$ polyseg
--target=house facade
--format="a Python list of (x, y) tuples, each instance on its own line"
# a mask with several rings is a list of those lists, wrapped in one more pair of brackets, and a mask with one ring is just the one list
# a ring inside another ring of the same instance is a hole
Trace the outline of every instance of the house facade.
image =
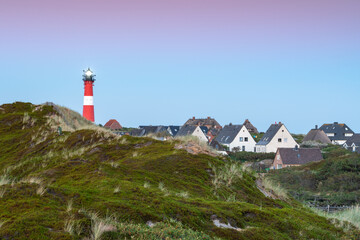
[(320, 128), (321, 131), (322, 129), (329, 138), (333, 144), (342, 145), (349, 139), (354, 135), (354, 133), (346, 124), (342, 123), (335, 122), (331, 124), (323, 124)]
[(271, 167), (273, 169), (281, 169), (286, 167), (297, 166), (298, 166), (312, 162), (320, 161), (324, 159), (323, 158), (321, 152), (319, 148), (299, 148), (295, 147), (297, 148), (278, 148), (273, 163)]
[(249, 132), (245, 125), (236, 125), (228, 124), (230, 125), (225, 125), (214, 140), (223, 145), (228, 147), (230, 151), (241, 151), (254, 152), (256, 143), (255, 141)]
[(299, 146), (285, 126), (285, 125), (280, 122), (281, 123), (276, 123), (271, 125), (267, 131), (261, 139), (256, 145), (256, 152), (268, 153), (272, 152), (276, 152), (278, 148), (292, 148), (299, 147)]
[(176, 136), (176, 137), (189, 136), (189, 135), (194, 136), (200, 139), (201, 141), (208, 142), (208, 140), (202, 129), (201, 130), (200, 126), (184, 125), (186, 126), (182, 126)]

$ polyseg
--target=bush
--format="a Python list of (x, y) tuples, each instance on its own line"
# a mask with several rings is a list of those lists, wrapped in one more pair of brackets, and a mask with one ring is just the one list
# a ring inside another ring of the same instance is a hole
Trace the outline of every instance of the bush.
[(267, 159), (274, 159), (275, 157), (275, 153), (262, 153), (246, 152), (242, 151), (244, 152), (233, 152), (229, 153), (230, 158), (233, 160), (244, 162), (255, 162)]

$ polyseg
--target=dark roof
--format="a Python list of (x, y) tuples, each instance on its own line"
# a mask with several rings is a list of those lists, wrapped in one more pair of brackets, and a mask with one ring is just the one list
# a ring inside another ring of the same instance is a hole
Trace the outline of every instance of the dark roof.
[(191, 135), (195, 130), (197, 127), (198, 126), (186, 125), (184, 126), (182, 126), (176, 136), (176, 137), (183, 136)]
[(253, 126), (251, 122), (250, 122), (247, 118), (243, 124), (244, 126), (245, 124), (245, 126), (250, 133), (254, 133), (258, 134), (259, 133), (256, 127)]
[(319, 148), (301, 148), (297, 149), (291, 148), (278, 148), (278, 153), (280, 153), (283, 164), (290, 165), (300, 165), (312, 162), (319, 161), (323, 159), (321, 152)]
[(207, 135), (207, 134), (209, 130), (206, 126), (200, 126), (201, 131), (202, 130), (205, 135)]
[(328, 136), (327, 136), (323, 130), (319, 129), (311, 129), (308, 134), (304, 137), (303, 142), (312, 141), (319, 142), (327, 144), (331, 144), (331, 141)]
[(216, 128), (221, 128), (221, 125), (213, 118), (208, 117), (206, 118), (201, 119), (197, 119), (194, 117), (190, 119), (184, 124), (184, 126), (187, 125), (199, 126), (203, 126), (207, 125), (212, 127), (209, 128), (215, 128), (216, 125)]
[(221, 144), (230, 144), (234, 139), (238, 133), (241, 129), (243, 125), (225, 125), (221, 130), (214, 140), (220, 143)]
[(168, 129), (167, 129), (171, 136), (174, 136), (172, 137), (176, 136), (180, 129), (180, 126), (168, 126)]
[(346, 142), (347, 146), (352, 146), (353, 143), (356, 144), (354, 145), (360, 147), (360, 134), (354, 134), (353, 136), (349, 138)]
[(139, 128), (137, 129), (133, 129), (130, 131), (130, 135), (132, 136), (141, 137), (145, 135), (145, 129)]
[(335, 123), (329, 124), (324, 124), (319, 128), (322, 130), (327, 134), (330, 133), (334, 133), (335, 136), (329, 136), (330, 140), (346, 140), (350, 138), (345, 136), (345, 133), (350, 133), (354, 134), (354, 132), (345, 124), (340, 124), (336, 122)]
[(139, 126), (140, 129), (144, 129), (145, 131), (145, 135), (152, 134), (154, 134), (162, 132), (167, 131), (167, 127), (165, 126), (155, 126), (149, 125), (151, 126)]
[(267, 145), (273, 138), (282, 126), (284, 124), (278, 123), (280, 124), (272, 124), (264, 135), (257, 144), (258, 145)]
[(104, 126), (105, 128), (109, 128), (113, 130), (121, 129), (122, 127), (118, 121), (114, 119), (112, 119), (108, 121)]

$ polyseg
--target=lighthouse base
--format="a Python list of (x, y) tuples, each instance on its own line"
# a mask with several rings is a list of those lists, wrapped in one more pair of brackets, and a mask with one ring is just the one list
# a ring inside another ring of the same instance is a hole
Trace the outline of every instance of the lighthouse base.
[(94, 122), (94, 106), (92, 105), (84, 105), (83, 108), (83, 117), (92, 122)]

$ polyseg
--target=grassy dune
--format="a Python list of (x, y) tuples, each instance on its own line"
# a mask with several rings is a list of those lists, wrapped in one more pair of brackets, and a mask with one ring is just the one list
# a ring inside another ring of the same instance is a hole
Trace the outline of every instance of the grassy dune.
[[(292, 199), (284, 201), (267, 198), (256, 188), (254, 175), (236, 162), (203, 154), (195, 155), (174, 148), (176, 141), (162, 142), (150, 138), (118, 137), (85, 121), (80, 125), (63, 126), (73, 119), (71, 112), (67, 121), (55, 106), (38, 106), (26, 103), (0, 105), (0, 238), (9, 239), (126, 239), (217, 239), (356, 239), (358, 232), (354, 227), (342, 228), (324, 217), (319, 216)], [(214, 220), (232, 227), (228, 228), (216, 227)], [(60, 124), (65, 131), (60, 137), (56, 130)]]

